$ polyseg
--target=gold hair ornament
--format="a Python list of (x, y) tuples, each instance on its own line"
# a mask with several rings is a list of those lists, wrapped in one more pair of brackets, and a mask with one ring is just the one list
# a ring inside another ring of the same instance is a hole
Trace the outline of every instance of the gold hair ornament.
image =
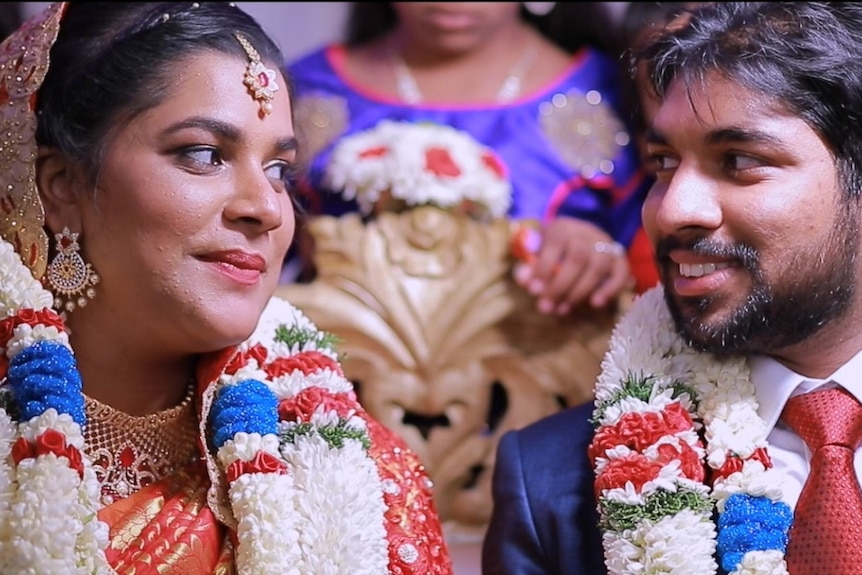
[(0, 141), (0, 237), (12, 244), (24, 263), (38, 280), (43, 276), (47, 267), (48, 237), (44, 229), (44, 210), (36, 185), (35, 163), (37, 154), (35, 135), (37, 123), (35, 113), (36, 94), (44, 79), (49, 66), (49, 51), (56, 39), (66, 2), (52, 3), (46, 10), (34, 16), (0, 44)]
[(247, 87), (254, 100), (259, 101), (262, 117), (272, 112), (272, 102), (274, 95), (279, 89), (277, 82), (277, 74), (275, 70), (266, 67), (262, 62), (259, 54), (252, 44), (240, 33), (235, 33), (236, 38), (245, 51), (249, 59), (244, 76), (243, 82)]

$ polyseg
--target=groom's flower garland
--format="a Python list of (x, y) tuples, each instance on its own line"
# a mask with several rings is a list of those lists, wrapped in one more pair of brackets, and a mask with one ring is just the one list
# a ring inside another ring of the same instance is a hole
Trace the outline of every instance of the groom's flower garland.
[[(379, 470), (369, 453), (368, 421), (339, 365), (330, 338), (287, 302), (273, 299), (253, 336), (243, 344), (221, 377), (210, 412), (213, 444), (227, 481), (231, 507), (237, 523), (237, 565), (240, 573), (336, 573), (372, 574), (424, 572), (420, 554), (403, 536), (396, 514), (407, 507), (406, 496), (386, 470)], [(0, 241), (0, 408), (0, 572), (112, 574), (103, 551), (108, 543), (108, 527), (97, 519), (100, 487), (84, 448), (84, 406), (80, 378), (61, 318), (51, 309), (52, 297), (31, 275), (9, 243)]]
[(767, 450), (765, 422), (757, 415), (758, 407), (746, 359), (721, 360), (689, 348), (677, 334), (663, 298), (661, 286), (641, 295), (615, 329), (596, 386), (594, 422), (598, 430), (589, 451), (596, 473), (595, 485), (601, 517), (606, 564), (612, 575), (673, 574), (717, 574), (716, 557), (724, 571), (733, 575), (787, 575), (784, 555), (793, 512), (782, 500), (781, 479), (773, 469)]

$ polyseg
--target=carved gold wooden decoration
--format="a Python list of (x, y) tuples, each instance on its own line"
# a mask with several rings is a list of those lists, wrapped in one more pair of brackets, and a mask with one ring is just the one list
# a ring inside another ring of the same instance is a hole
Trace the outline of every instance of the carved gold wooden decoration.
[(383, 213), (366, 223), (357, 215), (315, 217), (308, 226), (315, 243), (316, 278), (312, 283), (283, 285), (278, 293), (302, 309), (318, 326), (339, 336), (346, 376), (356, 383), (361, 401), (371, 414), (403, 436), (424, 462), (435, 485), (435, 498), (442, 518), (457, 529), (482, 531), (491, 512), (490, 483), (497, 441), (505, 430), (522, 427), (565, 406), (589, 399), (618, 311), (588, 311), (561, 319), (537, 313), (533, 298), (511, 280), (512, 260), (509, 249), (512, 222), (499, 220), (484, 224), (452, 212), (425, 205), (399, 213)]

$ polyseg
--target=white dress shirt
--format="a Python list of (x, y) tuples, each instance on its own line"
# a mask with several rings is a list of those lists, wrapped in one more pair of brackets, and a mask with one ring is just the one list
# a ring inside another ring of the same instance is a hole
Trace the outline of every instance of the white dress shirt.
[[(830, 376), (823, 379), (811, 379), (798, 374), (771, 358), (761, 356), (755, 357), (750, 361), (752, 382), (758, 399), (760, 416), (764, 419), (768, 431), (769, 453), (775, 469), (784, 471), (783, 500), (794, 509), (810, 469), (810, 452), (802, 439), (779, 419), (786, 402), (790, 397), (811, 391), (825, 385), (840, 385), (862, 402), (862, 350), (857, 355)], [(862, 449), (857, 449), (854, 461), (857, 477), (862, 478)]]

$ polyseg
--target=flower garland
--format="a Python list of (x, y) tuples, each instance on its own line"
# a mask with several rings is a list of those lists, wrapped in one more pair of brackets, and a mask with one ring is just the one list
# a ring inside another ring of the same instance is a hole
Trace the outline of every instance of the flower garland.
[(481, 219), (505, 217), (511, 205), (512, 191), (506, 168), (499, 157), (489, 148), (482, 145), (467, 133), (447, 125), (425, 122), (415, 123), (384, 120), (370, 129), (341, 138), (333, 151), (324, 180), (329, 189), (338, 190), (346, 200), (356, 199), (362, 213), (370, 214), (380, 204), (394, 201), (409, 206), (431, 204), (446, 208), (458, 208)]
[(84, 403), (79, 377), (61, 318), (51, 308), (53, 297), (32, 276), (10, 244), (4, 241), (0, 245), (0, 327), (0, 382), (5, 382), (0, 418), (0, 485), (2, 496), (0, 522), (0, 565), (12, 572), (57, 573), (108, 573), (104, 550), (108, 541), (108, 527), (95, 518), (99, 503), (99, 486), (91, 463), (82, 456), (83, 446)]
[(786, 575), (785, 552), (793, 511), (782, 501), (781, 480), (767, 453), (766, 424), (757, 414), (758, 405), (745, 358), (721, 360), (688, 347), (677, 333), (658, 285), (640, 296), (615, 328), (595, 389), (594, 423), (597, 430), (589, 451), (596, 475), (595, 486), (601, 520), (606, 564), (611, 574), (716, 574), (720, 568), (731, 575)]
[[(379, 470), (370, 454), (369, 422), (338, 362), (331, 335), (319, 331), (301, 312), (283, 300), (272, 298), (251, 338), (241, 345), (217, 382), (209, 415), (213, 445), (227, 483), (230, 504), (236, 523), (238, 573), (352, 573), (361, 575), (421, 571), (416, 550), (403, 536), (397, 513), (407, 507), (406, 497), (388, 471)], [(0, 242), (0, 366), (0, 563), (7, 572), (113, 574), (104, 552), (108, 542), (108, 527), (98, 519), (100, 486), (84, 448), (84, 411), (81, 381), (61, 318), (51, 309), (52, 297), (32, 276), (8, 242)]]
[[(340, 572), (349, 564), (351, 573), (366, 574), (387, 572), (388, 555), (383, 484), (373, 460), (368, 456), (369, 440), (366, 421), (349, 382), (344, 376), (332, 346), (333, 339), (320, 331), (294, 307), (282, 300), (272, 299), (258, 327), (224, 372), (211, 412), (218, 457), (226, 470), (232, 506), (238, 521), (238, 568), (245, 573), (317, 573)], [(280, 501), (285, 505), (276, 509), (261, 500)], [(273, 548), (284, 550), (281, 554), (272, 553)], [(313, 552), (325, 548), (327, 553)]]

